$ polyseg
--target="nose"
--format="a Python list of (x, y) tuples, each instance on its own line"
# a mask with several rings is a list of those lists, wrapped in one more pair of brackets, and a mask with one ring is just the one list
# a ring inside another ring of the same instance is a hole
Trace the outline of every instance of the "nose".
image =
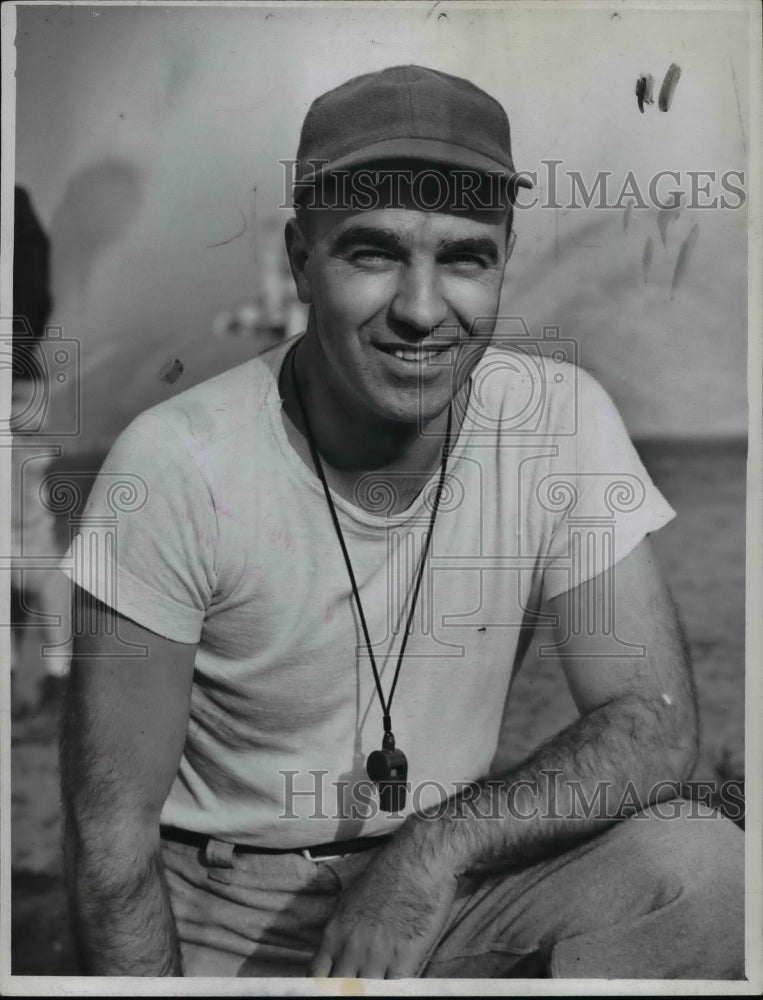
[(440, 286), (440, 279), (433, 262), (417, 262), (413, 261), (400, 268), (397, 288), (390, 307), (390, 317), (396, 322), (405, 326), (418, 337), (426, 336), (433, 329), (445, 322), (448, 315), (448, 308)]

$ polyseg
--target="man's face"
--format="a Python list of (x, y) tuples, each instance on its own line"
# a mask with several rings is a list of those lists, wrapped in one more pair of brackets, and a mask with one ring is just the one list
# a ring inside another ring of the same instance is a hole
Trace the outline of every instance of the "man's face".
[(304, 244), (302, 254), (290, 252), (301, 300), (312, 305), (308, 335), (317, 342), (321, 379), (327, 381), (327, 390), (341, 392), (353, 410), (360, 405), (389, 420), (411, 422), (430, 420), (445, 409), (485, 350), (495, 324), (506, 260), (506, 217), (504, 212), (451, 214), (398, 206), (360, 212), (314, 211), (312, 241)]

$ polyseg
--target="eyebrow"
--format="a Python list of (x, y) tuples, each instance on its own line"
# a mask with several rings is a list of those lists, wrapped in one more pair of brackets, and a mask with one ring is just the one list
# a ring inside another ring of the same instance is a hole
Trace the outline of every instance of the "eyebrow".
[(445, 241), (439, 248), (440, 252), (444, 251), (450, 253), (466, 253), (484, 257), (493, 265), (499, 261), (499, 251), (495, 241), (487, 237), (476, 237), (474, 238), (462, 238), (450, 241)]
[(351, 226), (337, 236), (332, 245), (332, 251), (337, 252), (345, 251), (358, 244), (369, 244), (400, 252), (405, 248), (398, 235), (393, 231), (381, 228), (364, 226)]
[[(352, 226), (338, 235), (332, 244), (333, 252), (342, 252), (363, 243), (403, 253), (405, 246), (398, 234), (391, 230), (378, 227)], [(488, 237), (464, 237), (451, 240), (444, 240), (439, 243), (437, 249), (438, 254), (445, 253), (450, 254), (461, 253), (484, 257), (492, 264), (498, 263), (500, 256), (496, 242)]]

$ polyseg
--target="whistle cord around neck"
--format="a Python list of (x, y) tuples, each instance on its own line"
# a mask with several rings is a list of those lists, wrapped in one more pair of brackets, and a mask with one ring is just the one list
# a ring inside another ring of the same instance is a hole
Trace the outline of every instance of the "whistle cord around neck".
[(452, 415), (452, 402), (448, 408), (446, 436), (442, 451), (440, 473), (433, 503), (429, 526), (420, 560), (408, 615), (389, 696), (385, 699), (354, 571), (317, 447), (307, 415), (296, 375), (296, 348), (290, 355), (292, 380), (296, 399), (300, 410), (313, 463), (323, 488), (329, 510), (347, 569), (372, 669), (378, 697), (382, 708), (384, 734), (391, 734), (391, 705), (401, 669), (420, 589), (436, 519), (444, 486), (451, 441)]

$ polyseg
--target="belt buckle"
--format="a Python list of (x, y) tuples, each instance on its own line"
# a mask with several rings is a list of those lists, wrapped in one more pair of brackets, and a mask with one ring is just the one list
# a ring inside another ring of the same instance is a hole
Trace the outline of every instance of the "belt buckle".
[(319, 863), (336, 860), (345, 856), (343, 854), (325, 855), (314, 857), (310, 852), (310, 848), (303, 848), (300, 852), (304, 858), (315, 863)]

